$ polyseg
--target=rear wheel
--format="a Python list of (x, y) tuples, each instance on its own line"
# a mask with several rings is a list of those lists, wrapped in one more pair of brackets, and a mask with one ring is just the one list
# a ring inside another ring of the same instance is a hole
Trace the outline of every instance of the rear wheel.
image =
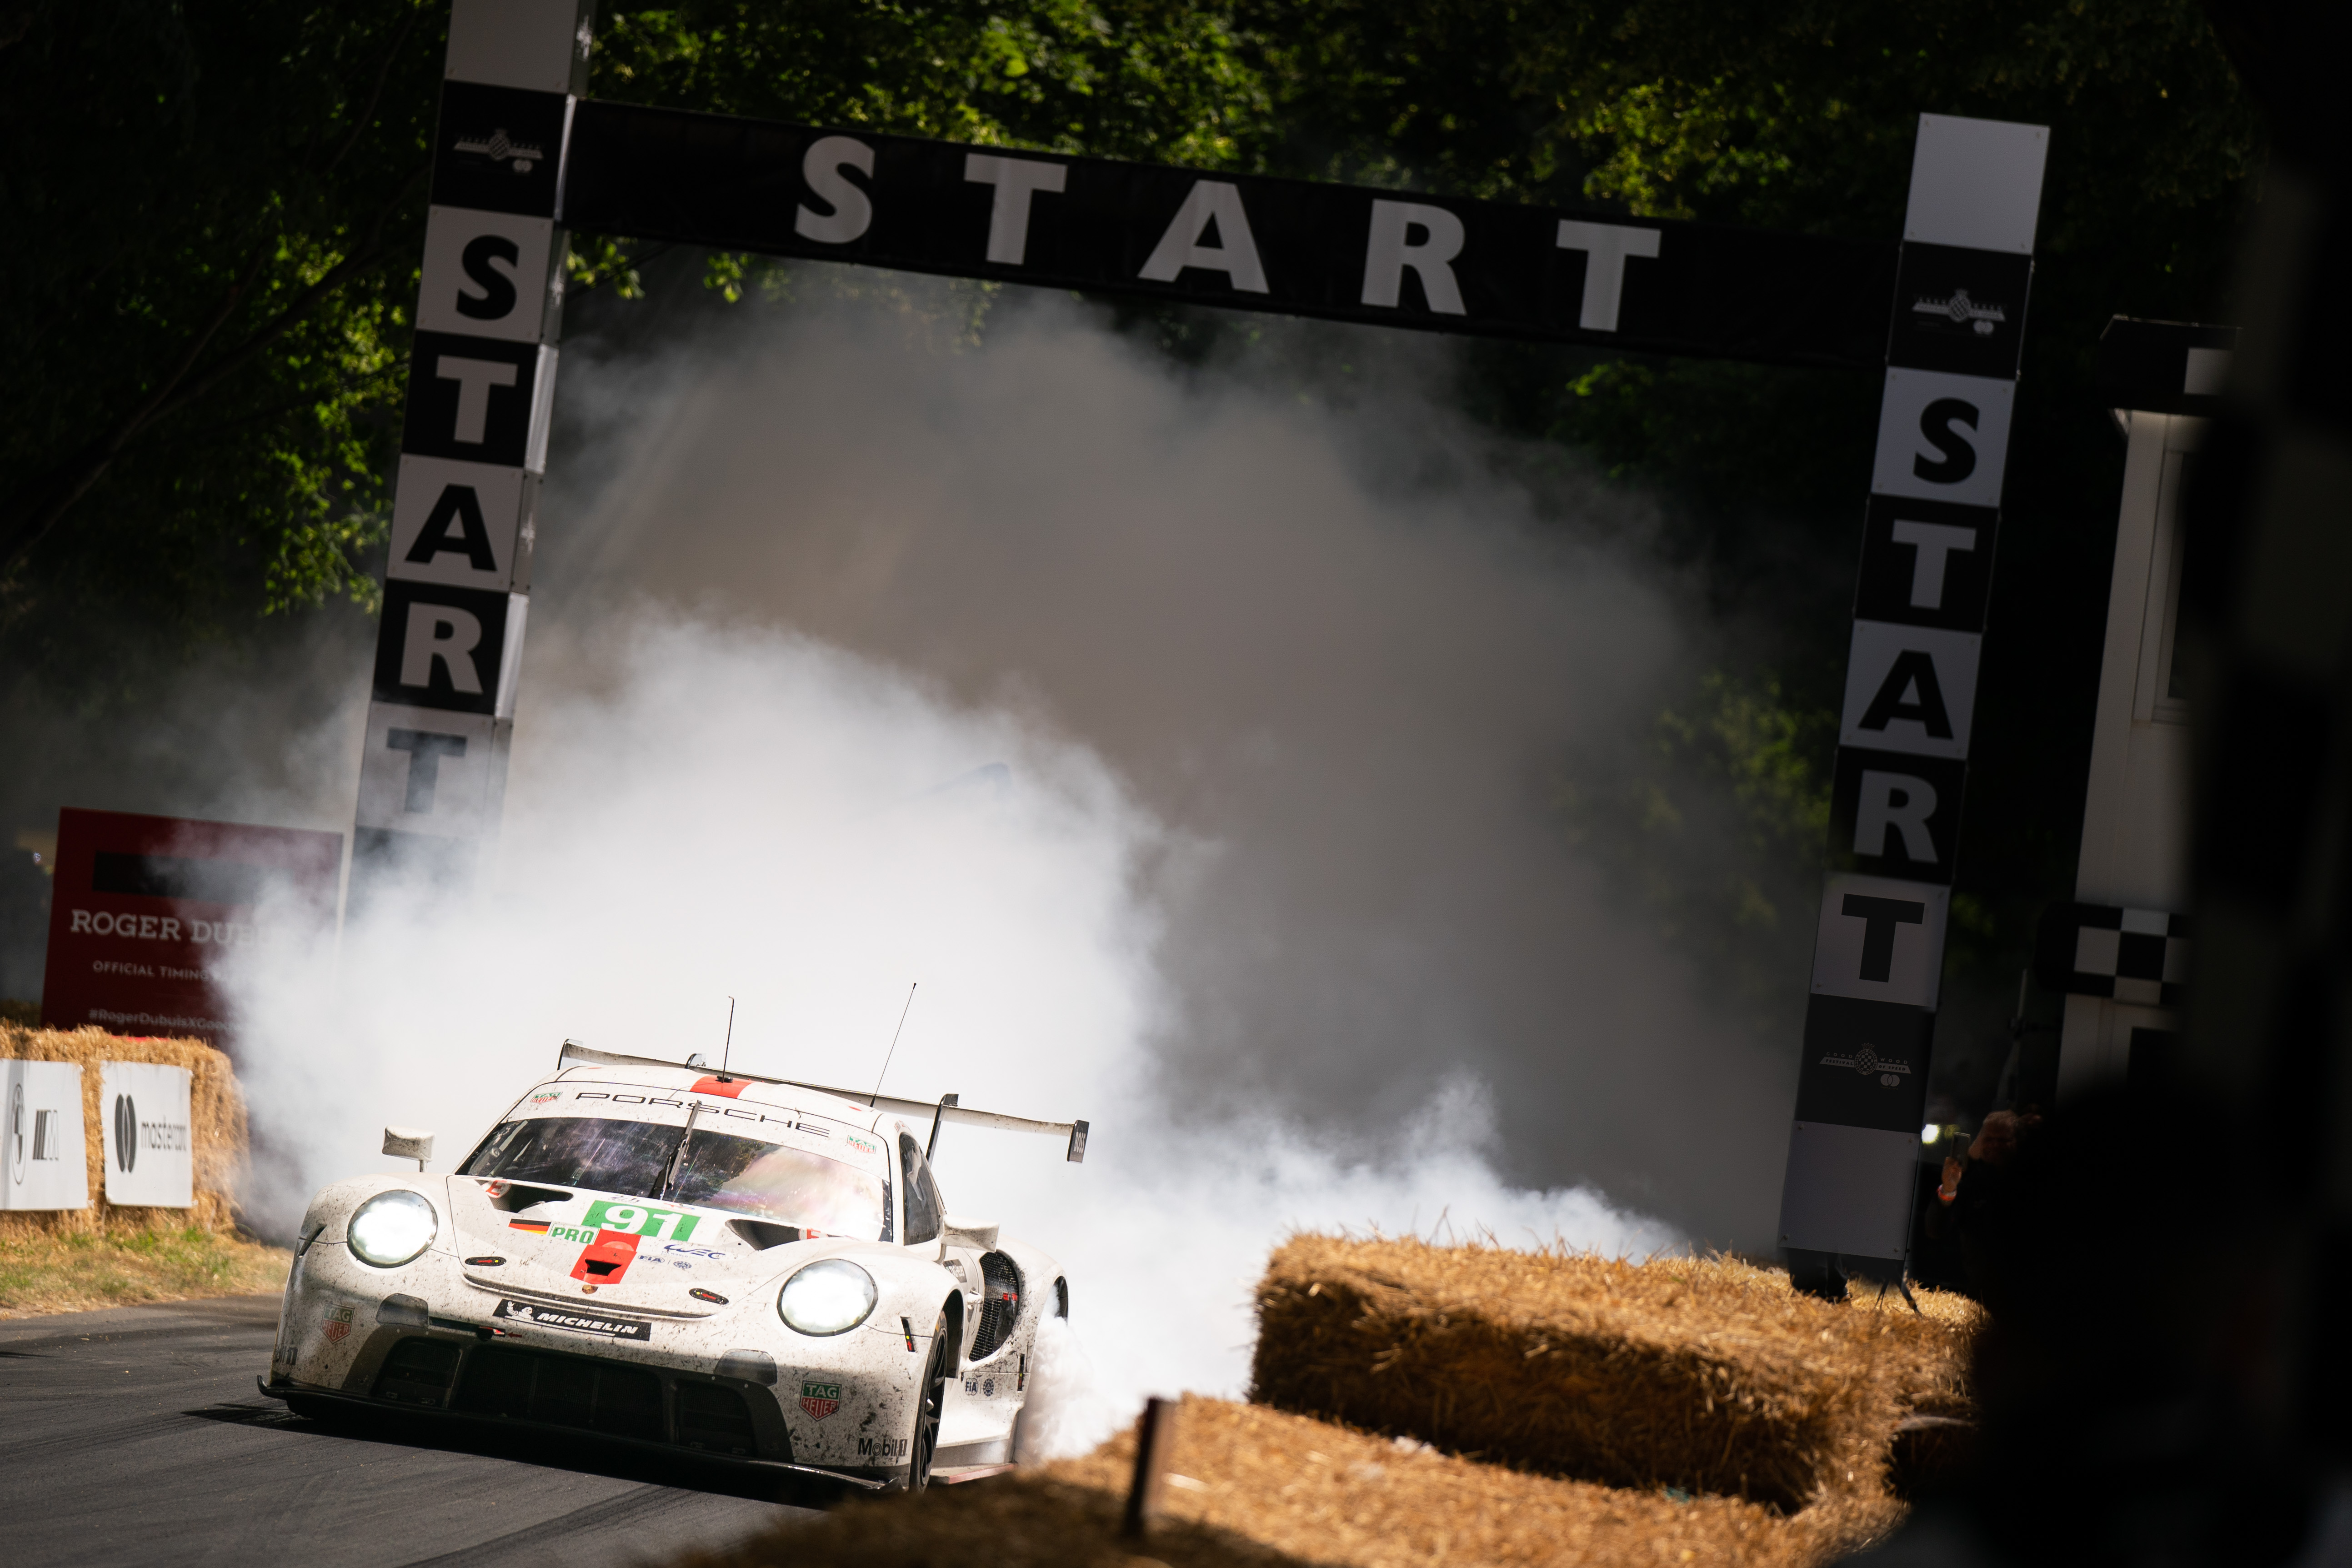
[(932, 1351), (923, 1372), (909, 1446), (909, 1462), (906, 1489), (910, 1492), (925, 1490), (929, 1483), (943, 1412), (946, 1387), (957, 1349), (944, 1313), (934, 1324)]

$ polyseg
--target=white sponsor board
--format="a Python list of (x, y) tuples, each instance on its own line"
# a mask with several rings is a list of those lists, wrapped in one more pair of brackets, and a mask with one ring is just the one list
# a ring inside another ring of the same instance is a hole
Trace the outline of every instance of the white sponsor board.
[(115, 1205), (184, 1208), (193, 1206), (192, 1073), (186, 1068), (163, 1065), (103, 1061), (100, 1109), (107, 1200)]
[(0, 1171), (0, 1210), (80, 1209), (89, 1205), (81, 1068), (73, 1064), (16, 1060), (0, 1061), (0, 1141), (5, 1141), (5, 1171)]

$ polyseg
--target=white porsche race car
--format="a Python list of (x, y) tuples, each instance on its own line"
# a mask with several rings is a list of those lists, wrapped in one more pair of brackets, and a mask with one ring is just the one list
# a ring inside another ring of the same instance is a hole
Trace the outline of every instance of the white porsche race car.
[(313, 1198), (301, 1227), (264, 1392), (307, 1415), (388, 1409), (580, 1434), (804, 1471), (866, 1488), (923, 1489), (938, 1470), (1008, 1462), (1045, 1315), (1068, 1316), (1068, 1285), (1052, 1258), (946, 1211), (927, 1157), (945, 1121), (1066, 1136), (1066, 1159), (1083, 1159), (1087, 1122), (1048, 1123), (961, 1107), (952, 1095), (933, 1105), (588, 1050), (567, 1041), (553, 1077), (530, 1088), (446, 1178), (423, 1174), (430, 1135), (387, 1131), (386, 1152), (416, 1154), (420, 1172), (334, 1183)]

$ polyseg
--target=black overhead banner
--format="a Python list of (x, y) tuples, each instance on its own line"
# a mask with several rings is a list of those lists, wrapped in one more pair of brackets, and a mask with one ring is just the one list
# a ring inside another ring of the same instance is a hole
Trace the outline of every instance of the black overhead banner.
[[(581, 100), (565, 152), (561, 221), (575, 230), (1096, 291), (1112, 291), (1453, 332), (1585, 342), (1618, 350), (1878, 370), (1887, 362), (1887, 315), (1899, 250), (1895, 245), (1425, 196), (1418, 194), (1041, 154)], [(551, 113), (518, 92), (514, 113), (468, 103), (490, 128)], [(492, 177), (493, 158), (469, 145), (464, 155)], [(1960, 352), (1983, 353), (1972, 333)]]

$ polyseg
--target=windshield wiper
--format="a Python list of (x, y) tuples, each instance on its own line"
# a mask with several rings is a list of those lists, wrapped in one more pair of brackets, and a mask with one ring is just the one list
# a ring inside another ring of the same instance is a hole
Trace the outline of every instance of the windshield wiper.
[(691, 1139), (702, 1106), (698, 1100), (691, 1105), (686, 1127), (669, 1162), (658, 1193), (654, 1194), (658, 1201), (668, 1202), (684, 1166)]

